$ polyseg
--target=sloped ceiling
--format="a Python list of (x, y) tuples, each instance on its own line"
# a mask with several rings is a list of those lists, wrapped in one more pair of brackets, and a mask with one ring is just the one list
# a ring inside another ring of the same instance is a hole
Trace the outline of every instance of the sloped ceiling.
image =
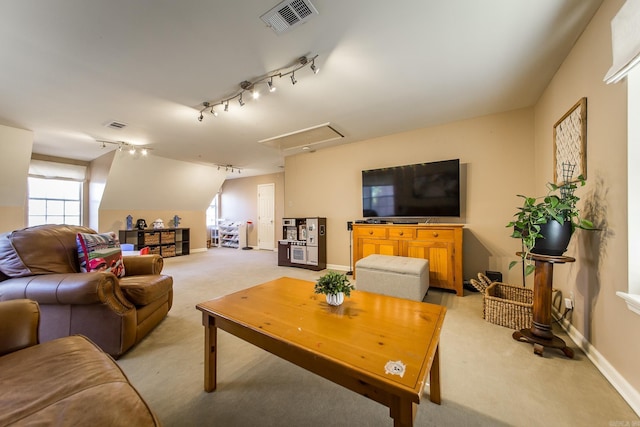
[[(284, 156), (300, 152), (271, 147), (258, 141), (328, 123), (345, 137), (334, 143), (347, 143), (408, 130), (533, 105), (603, 0), (405, 0), (401, 2), (311, 0), (319, 14), (300, 26), (277, 36), (259, 17), (276, 5), (277, 1), (259, 0), (228, 1), (216, 0), (157, 1), (149, 0), (70, 1), (66, 0), (8, 0), (3, 2), (0, 17), (0, 55), (3, 61), (0, 82), (0, 124), (34, 131), (34, 152), (83, 160), (95, 159), (114, 147), (101, 148), (97, 140), (121, 141), (148, 146), (156, 156), (209, 165), (234, 165), (246, 176), (281, 171)], [(283, 67), (302, 55), (318, 55), (319, 74), (315, 75), (307, 68), (297, 73), (295, 87), (286, 79), (277, 79), (278, 90), (242, 107), (233, 102), (229, 112), (196, 120), (203, 102), (221, 99), (238, 90), (239, 83)], [(104, 125), (115, 120), (128, 125), (119, 131)]]

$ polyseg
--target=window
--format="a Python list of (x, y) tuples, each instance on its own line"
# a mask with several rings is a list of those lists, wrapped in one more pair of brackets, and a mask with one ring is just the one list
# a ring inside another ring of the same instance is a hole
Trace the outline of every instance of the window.
[(206, 212), (206, 222), (210, 237), (209, 245), (217, 246), (219, 243), (218, 224), (219, 220), (218, 213), (218, 202), (219, 198), (217, 193)]
[[(604, 79), (606, 83), (615, 83), (627, 77), (627, 93), (628, 111), (627, 123), (628, 129), (627, 156), (628, 166), (627, 170), (628, 178), (628, 213), (627, 218), (635, 218), (640, 204), (640, 196), (637, 191), (640, 174), (635, 170), (640, 159), (640, 125), (637, 120), (640, 113), (640, 34), (637, 30), (640, 20), (640, 1), (634, 0), (628, 0), (623, 5), (611, 22), (613, 63)], [(631, 311), (640, 314), (640, 268), (638, 262), (640, 255), (640, 227), (633, 221), (628, 221), (628, 292), (617, 292), (617, 295), (624, 299)]]
[[(640, 181), (640, 174), (637, 170), (637, 165), (640, 160), (640, 124), (637, 119), (640, 114), (640, 66), (636, 66), (627, 76), (627, 87), (628, 117), (627, 121), (628, 133), (628, 218), (633, 218), (640, 207), (640, 195), (636, 192)], [(628, 256), (629, 282), (628, 293), (618, 292), (617, 295), (625, 299), (630, 310), (640, 314), (640, 266), (637, 260), (640, 256), (640, 227), (632, 220), (628, 220)]]
[(206, 222), (208, 227), (217, 227), (218, 223), (218, 196), (217, 193), (212, 201), (206, 212)]
[(33, 226), (47, 224), (58, 224), (81, 225), (82, 213), (82, 182), (68, 180), (33, 177), (28, 177), (29, 196), (28, 207), (28, 226)]

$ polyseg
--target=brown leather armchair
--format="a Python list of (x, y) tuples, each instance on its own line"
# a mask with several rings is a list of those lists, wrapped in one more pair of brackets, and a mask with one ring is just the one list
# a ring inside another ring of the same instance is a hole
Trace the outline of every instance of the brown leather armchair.
[(0, 426), (15, 425), (124, 426), (160, 426), (159, 420), (127, 378), (115, 361), (85, 337), (78, 335), (61, 338), (40, 344), (37, 333), (40, 319), (38, 304), (34, 301), (21, 299), (0, 302), (0, 393)]
[(158, 255), (151, 255), (124, 257), (125, 276), (120, 278), (109, 272), (98, 272), (82, 273), (79, 266), (76, 239), (77, 233), (96, 233), (88, 227), (61, 225), (45, 225), (23, 229), (0, 235), (0, 301), (26, 298), (39, 302), (41, 318), (39, 329), (40, 342), (44, 342), (60, 337), (78, 334), (85, 335), (113, 357), (119, 357), (143, 338), (164, 319), (171, 307), (173, 295), (173, 280), (171, 276), (161, 275), (164, 260)]

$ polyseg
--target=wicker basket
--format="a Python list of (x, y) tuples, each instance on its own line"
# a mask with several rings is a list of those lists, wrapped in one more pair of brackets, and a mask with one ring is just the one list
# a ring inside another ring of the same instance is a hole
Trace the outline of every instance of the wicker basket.
[(520, 286), (516, 286), (499, 282), (493, 282), (486, 290), (483, 299), (483, 303), (484, 319), (495, 324), (517, 330), (531, 327), (532, 322), (533, 290)]
[(162, 231), (160, 234), (160, 239), (163, 245), (164, 244), (171, 243), (175, 243), (175, 232), (173, 231)]
[(160, 243), (160, 233), (158, 232), (153, 232), (149, 233), (144, 233), (144, 244), (147, 245), (156, 245)]
[(176, 246), (174, 245), (164, 245), (166, 246), (162, 246), (161, 253), (162, 257), (171, 257), (176, 256)]

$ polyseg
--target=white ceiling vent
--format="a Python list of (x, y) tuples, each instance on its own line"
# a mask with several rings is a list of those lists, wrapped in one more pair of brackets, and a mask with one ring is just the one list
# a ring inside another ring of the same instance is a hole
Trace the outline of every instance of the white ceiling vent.
[(106, 123), (105, 122), (104, 126), (110, 128), (119, 130), (124, 128), (128, 125), (127, 124), (122, 122), (116, 121), (110, 121)]
[(305, 22), (318, 13), (317, 9), (313, 6), (309, 0), (285, 0), (277, 5), (260, 17), (262, 20), (278, 34), (285, 32), (296, 26)]

